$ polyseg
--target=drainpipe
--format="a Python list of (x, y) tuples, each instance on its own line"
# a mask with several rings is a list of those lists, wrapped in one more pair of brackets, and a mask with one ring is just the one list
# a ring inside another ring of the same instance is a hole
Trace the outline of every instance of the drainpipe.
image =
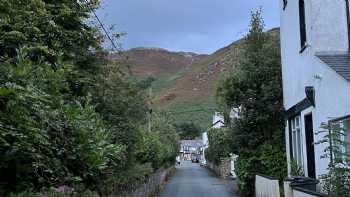
[(350, 17), (349, 4), (349, 0), (345, 0), (346, 4), (346, 8), (347, 22), (348, 38), (348, 50), (350, 53)]

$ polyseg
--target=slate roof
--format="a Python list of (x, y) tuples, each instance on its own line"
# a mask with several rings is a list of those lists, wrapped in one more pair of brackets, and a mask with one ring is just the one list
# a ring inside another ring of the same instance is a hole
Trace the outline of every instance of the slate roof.
[(212, 127), (213, 127), (220, 123), (224, 125), (226, 124), (221, 120), (219, 120), (217, 121), (213, 124), (212, 123)]
[(319, 53), (315, 55), (322, 61), (329, 66), (345, 79), (350, 82), (350, 53), (333, 52), (331, 53)]
[(181, 140), (181, 146), (188, 146), (196, 148), (198, 148), (202, 146), (203, 146), (203, 144), (202, 140)]

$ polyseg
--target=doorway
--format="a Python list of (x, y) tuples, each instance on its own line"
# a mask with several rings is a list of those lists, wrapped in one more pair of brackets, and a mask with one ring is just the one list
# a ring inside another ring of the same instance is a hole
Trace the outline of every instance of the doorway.
[(308, 177), (316, 179), (315, 164), (315, 160), (314, 141), (313, 123), (313, 119), (312, 112), (311, 114), (305, 115), (304, 119), (305, 121), (305, 133), (306, 139), (307, 165)]

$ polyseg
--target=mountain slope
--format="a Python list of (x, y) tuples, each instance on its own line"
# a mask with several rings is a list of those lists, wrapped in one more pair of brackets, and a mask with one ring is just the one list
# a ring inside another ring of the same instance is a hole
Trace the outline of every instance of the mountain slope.
[[(126, 51), (133, 74), (139, 78), (143, 78), (151, 77), (155, 79), (152, 85), (153, 91), (153, 104), (155, 109), (166, 109), (172, 113), (178, 122), (190, 121), (198, 124), (204, 128), (210, 126), (213, 113), (218, 109), (215, 103), (215, 93), (217, 82), (223, 74), (229, 70), (234, 69), (240, 60), (244, 45), (244, 39), (241, 39), (221, 49), (210, 55), (199, 55), (194, 53), (178, 52), (171, 52), (163, 49), (153, 48), (137, 48)], [(279, 36), (279, 29), (278, 28), (267, 31), (274, 36)]]

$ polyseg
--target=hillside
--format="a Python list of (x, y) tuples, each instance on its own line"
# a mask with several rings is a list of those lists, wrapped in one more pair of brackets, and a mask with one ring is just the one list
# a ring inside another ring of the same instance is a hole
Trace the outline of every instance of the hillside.
[[(212, 116), (217, 108), (215, 101), (215, 92), (217, 83), (224, 72), (233, 69), (238, 64), (243, 48), (244, 40), (241, 39), (217, 51), (210, 55), (201, 55), (193, 53), (183, 52), (171, 52), (164, 49), (154, 48), (137, 48), (126, 51), (125, 55), (129, 58), (129, 62), (132, 73), (139, 78), (143, 78), (151, 77), (155, 79), (152, 85), (153, 93), (153, 104), (155, 109), (165, 109), (171, 111), (178, 122), (191, 121), (200, 125), (204, 128), (210, 126)], [(279, 29), (273, 29), (268, 32), (275, 36), (279, 36)]]

